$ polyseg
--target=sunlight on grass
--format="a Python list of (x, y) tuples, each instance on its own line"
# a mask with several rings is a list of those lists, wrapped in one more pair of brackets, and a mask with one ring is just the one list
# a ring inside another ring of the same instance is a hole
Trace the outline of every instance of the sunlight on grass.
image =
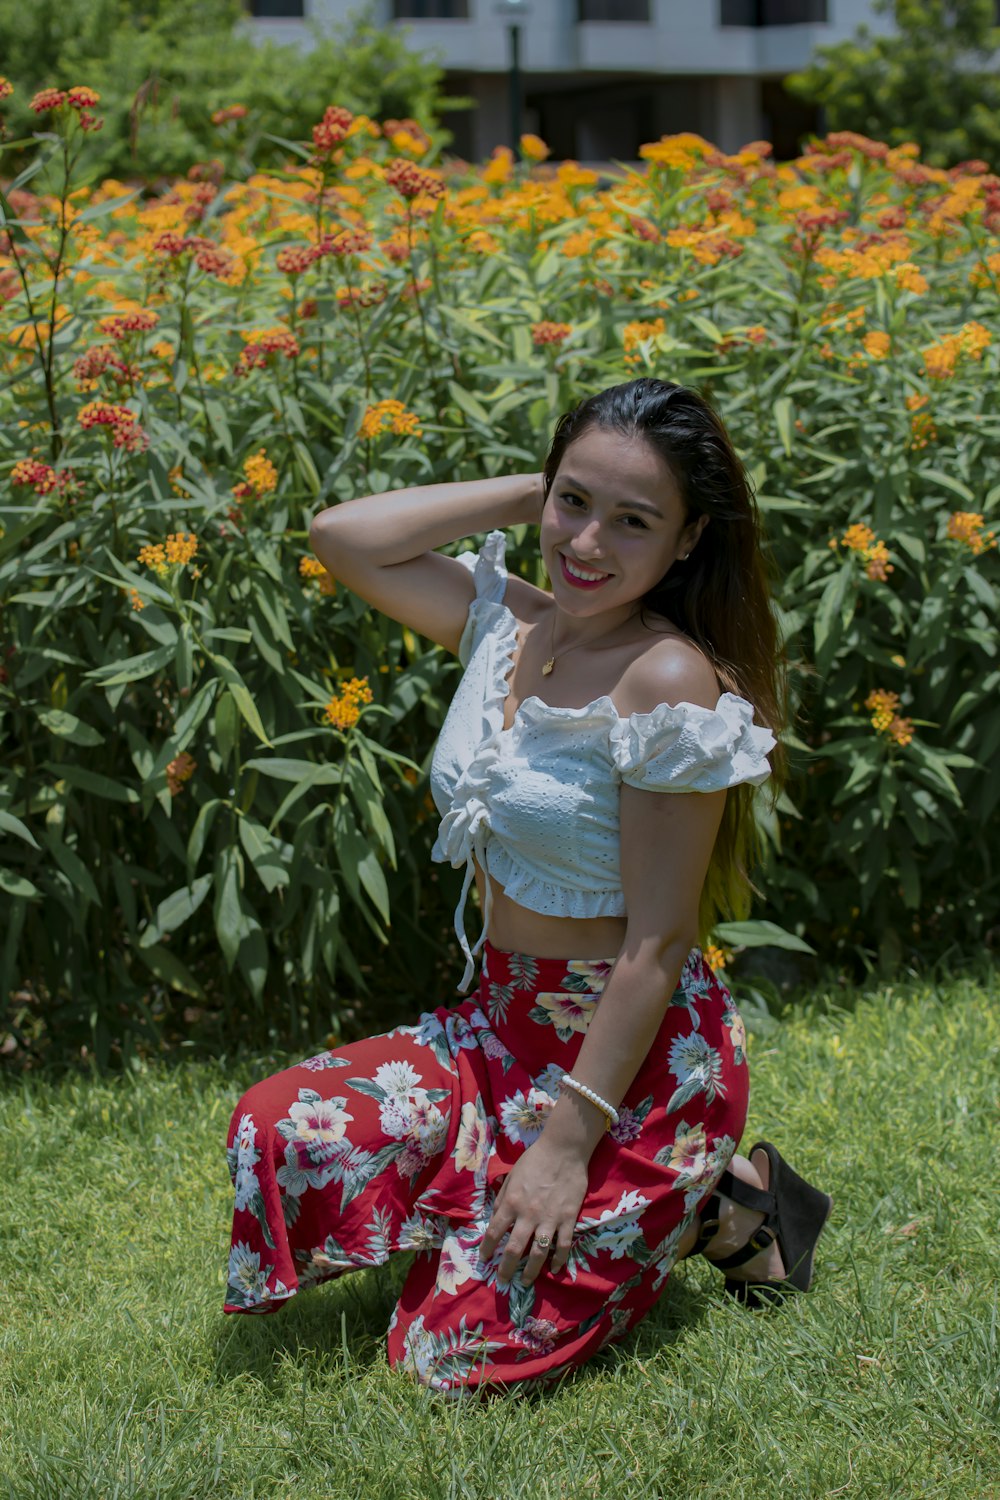
[(0, 1092), (0, 1114), (9, 1166), (0, 1247), (7, 1303), (0, 1333), (0, 1494), (27, 1500), (236, 1497), (344, 1500), (554, 1500), (558, 1497), (742, 1497), (750, 1494), (979, 1497), (1000, 1493), (994, 1148), (1000, 1077), (1000, 986), (991, 974), (942, 986), (894, 985), (860, 997), (823, 997), (752, 1037), (753, 1098), (747, 1142), (772, 1137), (804, 1173), (834, 1193), (834, 1216), (821, 1244), (815, 1292), (780, 1313), (750, 1314), (730, 1303), (704, 1261), (677, 1270), (655, 1311), (624, 1345), (603, 1355), (553, 1393), (446, 1404), (386, 1369), (383, 1335), (405, 1266), (392, 1266), (307, 1293), (268, 1319), (222, 1318), (231, 1195), (222, 1147), (230, 1111), (244, 1086), (286, 1058), (150, 1067), (133, 1077), (8, 1080)]

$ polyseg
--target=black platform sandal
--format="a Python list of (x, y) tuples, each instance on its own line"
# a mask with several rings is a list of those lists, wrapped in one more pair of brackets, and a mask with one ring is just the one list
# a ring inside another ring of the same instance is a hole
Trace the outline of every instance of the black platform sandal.
[(692, 1253), (703, 1254), (720, 1227), (721, 1205), (720, 1192), (742, 1206), (765, 1215), (763, 1221), (740, 1249), (728, 1256), (709, 1262), (721, 1272), (738, 1268), (776, 1241), (786, 1269), (785, 1278), (751, 1281), (726, 1278), (724, 1291), (749, 1307), (758, 1308), (783, 1301), (790, 1291), (808, 1291), (812, 1281), (815, 1247), (832, 1209), (832, 1199), (794, 1173), (771, 1143), (762, 1141), (751, 1147), (750, 1158), (759, 1149), (769, 1158), (769, 1188), (763, 1191), (743, 1182), (727, 1170), (720, 1178), (715, 1191), (702, 1210), (699, 1236)]

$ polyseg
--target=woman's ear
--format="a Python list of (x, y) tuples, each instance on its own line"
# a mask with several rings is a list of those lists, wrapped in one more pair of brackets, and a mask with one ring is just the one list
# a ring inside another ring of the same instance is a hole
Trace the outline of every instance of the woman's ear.
[(710, 519), (707, 514), (703, 514), (694, 522), (684, 529), (681, 535), (681, 540), (688, 554), (694, 549)]

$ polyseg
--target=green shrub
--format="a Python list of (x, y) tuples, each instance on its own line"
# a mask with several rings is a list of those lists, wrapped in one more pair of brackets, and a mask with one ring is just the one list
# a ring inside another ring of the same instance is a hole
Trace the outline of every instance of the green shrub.
[[(0, 983), (22, 1036), (47, 1024), (67, 1047), (87, 1038), (102, 1059), (165, 1026), (293, 1035), (390, 1021), (420, 998), (446, 999), (457, 973), (446, 957), (456, 873), (428, 866), (427, 760), (457, 669), (444, 655), (301, 570), (309, 519), (321, 506), (365, 491), (540, 467), (554, 418), (582, 394), (646, 370), (702, 388), (718, 405), (758, 486), (792, 674), (791, 785), (765, 826), (762, 922), (718, 929), (721, 949), (777, 940), (839, 963), (909, 962), (982, 943), (996, 917), (998, 699), (995, 517), (1000, 488), (986, 477), (997, 440), (996, 347), (987, 328), (1000, 275), (998, 184), (980, 173), (940, 173), (863, 138), (829, 139), (796, 164), (774, 169), (762, 147), (727, 158), (692, 136), (647, 147), (648, 170), (605, 184), (568, 162), (554, 172), (499, 154), (481, 174), (429, 170), (438, 146), (328, 110), (314, 145), (281, 169), (229, 183), (202, 177), (145, 197), (113, 183), (68, 202), (85, 101), (56, 108), (42, 171), (8, 188), (0, 466), (12, 485), (0, 508), (0, 602), (6, 654), (0, 691)], [(524, 530), (512, 538), (513, 565), (536, 579), (535, 540)]]

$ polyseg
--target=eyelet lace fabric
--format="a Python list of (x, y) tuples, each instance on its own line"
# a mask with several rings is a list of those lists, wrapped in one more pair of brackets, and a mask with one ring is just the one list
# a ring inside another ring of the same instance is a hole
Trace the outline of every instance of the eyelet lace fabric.
[(561, 917), (587, 918), (625, 915), (620, 873), (619, 797), (621, 783), (659, 792), (715, 791), (746, 782), (760, 785), (771, 772), (767, 756), (776, 742), (770, 730), (753, 722), (753, 705), (733, 693), (723, 693), (714, 709), (683, 701), (622, 717), (607, 694), (580, 708), (555, 707), (532, 695), (521, 702), (511, 728), (503, 729), (504, 707), (517, 640), (517, 620), (504, 602), (507, 576), (504, 532), (493, 531), (480, 552), (465, 552), (459, 559), (473, 573), (476, 591), (458, 653), (465, 669), (439, 737), (431, 767), (431, 791), (442, 820), (431, 858), (466, 870), (454, 925), (467, 964), (460, 989), (470, 986), (489, 925), (491, 897), (487, 879), (482, 933), (471, 947), (465, 929), (465, 908), (477, 862), (512, 900), (534, 912)]

